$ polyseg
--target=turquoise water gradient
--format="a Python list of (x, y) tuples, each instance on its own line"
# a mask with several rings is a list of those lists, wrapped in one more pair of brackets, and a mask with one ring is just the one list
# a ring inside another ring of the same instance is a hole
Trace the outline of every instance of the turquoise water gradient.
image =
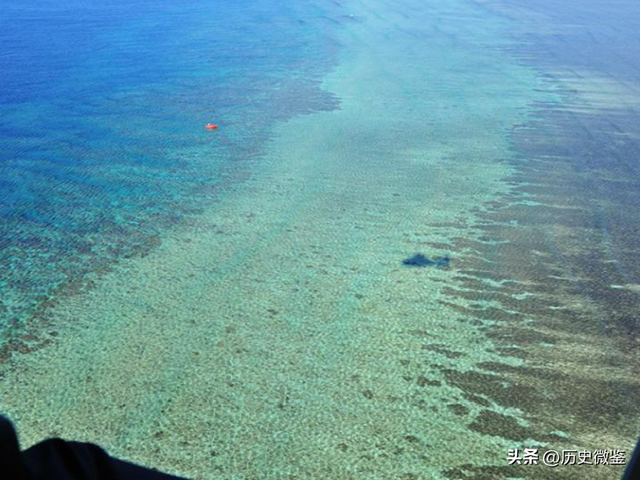
[[(295, 2), (203, 1), (165, 2), (143, 1), (44, 1), (38, 2), (1, 2), (0, 55), (0, 234), (0, 340), (8, 334), (7, 325), (19, 326), (59, 287), (104, 267), (122, 256), (140, 255), (157, 242), (157, 233), (201, 209), (244, 162), (255, 158), (274, 123), (295, 114), (336, 107), (335, 100), (313, 84), (331, 62), (333, 48), (326, 35), (341, 22), (328, 17), (321, 36), (303, 18), (336, 14), (313, 6), (304, 13)], [(202, 128), (209, 120), (222, 124), (218, 133), (207, 132)]]
[[(263, 480), (499, 480), (619, 480), (624, 466), (508, 465), (508, 450), (626, 450), (629, 458), (640, 424), (640, 322), (640, 114), (637, 0), (569, 0), (358, 0), (16, 1), (0, 0), (0, 411), (14, 421), (25, 447), (52, 436), (98, 443), (115, 456), (196, 479)], [(215, 132), (204, 130), (209, 121), (221, 125)]]

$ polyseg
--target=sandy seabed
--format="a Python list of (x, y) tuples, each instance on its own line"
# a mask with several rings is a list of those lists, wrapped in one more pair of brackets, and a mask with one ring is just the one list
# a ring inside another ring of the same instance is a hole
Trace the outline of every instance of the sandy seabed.
[[(558, 99), (539, 90), (539, 75), (501, 54), (502, 20), (464, 2), (406, 2), (403, 10), (371, 0), (348, 5), (354, 21), (343, 33), (340, 63), (321, 86), (341, 100), (340, 110), (305, 115), (279, 125), (264, 157), (250, 164), (250, 179), (225, 191), (213, 209), (200, 216), (195, 226), (168, 232), (161, 245), (145, 257), (122, 262), (89, 292), (61, 300), (53, 310), (58, 320), (56, 340), (40, 350), (14, 358), (1, 379), (0, 403), (17, 424), (25, 446), (52, 435), (99, 443), (116, 456), (195, 478), (263, 479), (462, 478), (463, 465), (488, 469), (472, 478), (503, 478), (489, 468), (506, 464), (507, 449), (524, 446), (584, 445), (593, 438), (533, 423), (521, 401), (503, 401), (504, 396), (528, 395), (509, 386), (508, 374), (527, 365), (515, 346), (511, 352), (487, 334), (500, 318), (472, 314), (473, 309), (501, 309), (500, 299), (452, 298), (450, 288), (459, 287), (459, 272), (480, 260), (475, 245), (500, 244), (500, 238), (487, 238), (480, 217), (490, 203), (505, 198), (535, 207), (536, 202), (513, 193), (510, 129), (526, 121), (533, 102)], [(480, 380), (491, 365), (508, 373), (483, 393), (463, 388), (477, 371)], [(451, 256), (450, 269), (406, 267), (401, 261), (419, 252), (431, 258)], [(487, 285), (504, 280), (486, 277)]]

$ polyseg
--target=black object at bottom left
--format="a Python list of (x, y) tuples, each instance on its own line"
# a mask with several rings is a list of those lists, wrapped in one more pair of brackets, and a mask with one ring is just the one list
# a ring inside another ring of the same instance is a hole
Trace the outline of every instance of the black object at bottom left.
[(94, 444), (52, 439), (45, 440), (21, 452), (16, 433), (10, 421), (0, 415), (0, 477), (4, 480), (186, 480), (186, 479), (139, 466), (110, 456), (101, 448)]

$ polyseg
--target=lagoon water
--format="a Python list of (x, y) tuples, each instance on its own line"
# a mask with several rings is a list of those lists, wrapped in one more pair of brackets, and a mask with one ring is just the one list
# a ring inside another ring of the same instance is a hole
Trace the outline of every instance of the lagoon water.
[[(640, 154), (638, 25), (640, 10), (632, 0), (571, 2), (536, 0), (269, 1), (44, 0), (26, 5), (0, 0), (0, 290), (0, 410), (15, 421), (24, 447), (51, 436), (99, 443), (116, 456), (178, 474), (201, 479), (365, 479), (620, 478), (621, 465), (508, 465), (508, 449), (631, 451), (638, 433), (638, 359)], [(209, 121), (221, 125), (214, 133), (202, 128)]]

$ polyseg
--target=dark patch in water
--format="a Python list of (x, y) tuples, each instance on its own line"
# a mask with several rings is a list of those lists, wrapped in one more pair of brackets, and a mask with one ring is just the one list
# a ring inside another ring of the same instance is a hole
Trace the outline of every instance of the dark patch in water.
[(424, 267), (433, 266), (437, 268), (445, 269), (449, 269), (451, 260), (449, 256), (438, 257), (431, 259), (422, 254), (419, 253), (402, 261), (403, 265), (411, 267)]

